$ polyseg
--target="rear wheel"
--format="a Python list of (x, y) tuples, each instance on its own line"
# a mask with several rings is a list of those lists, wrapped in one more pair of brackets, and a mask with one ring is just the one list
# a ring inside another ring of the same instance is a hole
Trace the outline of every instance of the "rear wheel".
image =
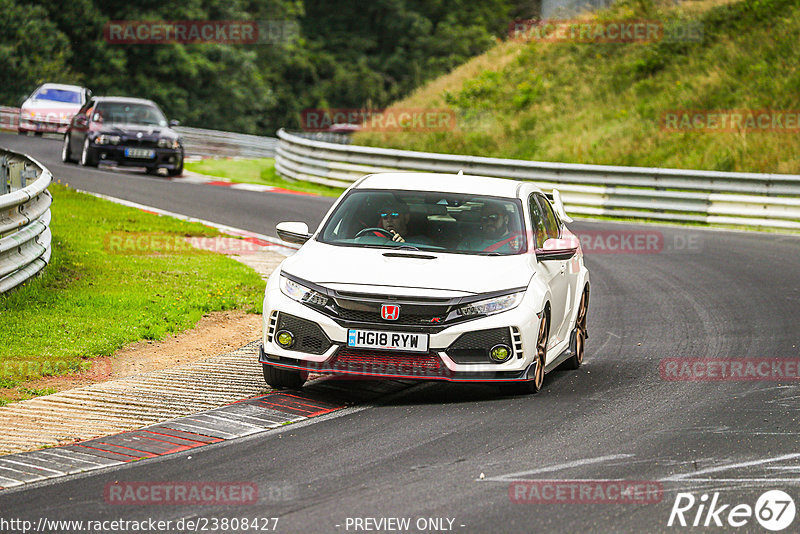
[(282, 369), (266, 364), (262, 364), (265, 382), (272, 387), (278, 389), (300, 389), (307, 379), (307, 373), (302, 371), (297, 371)]
[(587, 335), (587, 315), (589, 295), (589, 288), (586, 287), (582, 295), (578, 311), (574, 333), (574, 354), (562, 364), (564, 369), (573, 370), (578, 369), (581, 365), (583, 361), (585, 348), (585, 342)]

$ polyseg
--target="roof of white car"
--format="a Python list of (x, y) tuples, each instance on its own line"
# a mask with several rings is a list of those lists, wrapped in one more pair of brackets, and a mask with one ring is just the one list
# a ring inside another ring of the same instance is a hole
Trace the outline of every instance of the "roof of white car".
[(509, 179), (478, 176), (449, 174), (412, 172), (388, 172), (369, 175), (358, 184), (356, 188), (423, 191), (469, 193), (500, 197), (517, 198), (520, 185), (531, 185), (522, 182)]

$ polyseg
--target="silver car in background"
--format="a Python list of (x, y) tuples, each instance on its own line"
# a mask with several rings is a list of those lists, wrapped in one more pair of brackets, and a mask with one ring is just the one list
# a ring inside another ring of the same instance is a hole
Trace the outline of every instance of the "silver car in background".
[(31, 132), (37, 135), (47, 132), (52, 133), (64, 133), (72, 118), (91, 96), (91, 91), (81, 86), (50, 83), (45, 83), (38, 87), (21, 105), (18, 126), (18, 133), (23, 136)]

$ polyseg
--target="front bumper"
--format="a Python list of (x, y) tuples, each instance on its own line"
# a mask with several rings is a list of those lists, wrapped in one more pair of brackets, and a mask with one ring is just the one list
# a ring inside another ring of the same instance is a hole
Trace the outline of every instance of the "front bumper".
[(69, 125), (69, 121), (64, 122), (60, 121), (54, 121), (31, 119), (26, 119), (20, 118), (18, 126), (18, 131), (23, 132), (58, 133), (62, 134), (66, 132)]
[(154, 150), (154, 158), (127, 157), (125, 154), (125, 148), (144, 148), (142, 147), (127, 147), (123, 145), (101, 145), (93, 144), (91, 148), (100, 163), (106, 162), (120, 166), (142, 167), (155, 168), (176, 169), (182, 164), (183, 156), (181, 149), (161, 148), (145, 147), (149, 150)]

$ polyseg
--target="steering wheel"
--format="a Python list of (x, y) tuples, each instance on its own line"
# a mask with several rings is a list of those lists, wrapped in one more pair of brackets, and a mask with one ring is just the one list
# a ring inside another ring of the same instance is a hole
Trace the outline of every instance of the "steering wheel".
[(383, 228), (373, 227), (371, 228), (367, 228), (363, 229), (356, 234), (354, 238), (360, 237), (370, 232), (377, 232), (383, 234), (387, 239), (392, 240), (395, 235)]

